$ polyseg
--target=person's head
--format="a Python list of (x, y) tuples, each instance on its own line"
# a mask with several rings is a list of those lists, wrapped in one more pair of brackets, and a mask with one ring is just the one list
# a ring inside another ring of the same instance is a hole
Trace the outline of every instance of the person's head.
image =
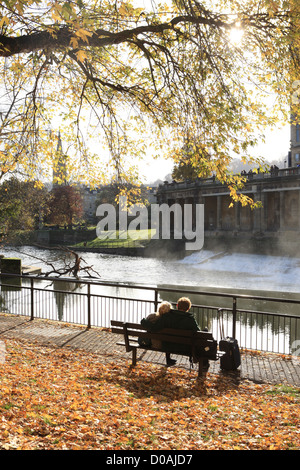
[(159, 314), (157, 315), (162, 315), (168, 312), (169, 312), (172, 307), (172, 306), (169, 302), (165, 301), (159, 305), (157, 313)]
[(186, 311), (190, 310), (192, 304), (191, 303), (190, 299), (186, 297), (183, 297), (178, 300), (177, 305), (178, 310), (182, 311)]

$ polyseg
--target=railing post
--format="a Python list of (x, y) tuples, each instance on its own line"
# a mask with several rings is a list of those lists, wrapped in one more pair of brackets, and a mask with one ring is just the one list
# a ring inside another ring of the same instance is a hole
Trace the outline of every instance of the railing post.
[(157, 289), (155, 289), (155, 293), (154, 304), (154, 309), (155, 313), (157, 311), (158, 303), (158, 293)]
[(31, 315), (30, 320), (32, 321), (34, 318), (34, 279), (32, 276), (30, 279), (31, 284), (30, 288), (31, 296), (30, 295), (31, 301)]
[(237, 305), (237, 301), (236, 297), (233, 297), (233, 307), (232, 311), (233, 315), (232, 324), (232, 336), (235, 340), (236, 334), (236, 323)]
[(87, 328), (91, 328), (91, 298), (90, 285), (88, 282), (87, 287), (87, 313), (88, 317), (87, 322)]

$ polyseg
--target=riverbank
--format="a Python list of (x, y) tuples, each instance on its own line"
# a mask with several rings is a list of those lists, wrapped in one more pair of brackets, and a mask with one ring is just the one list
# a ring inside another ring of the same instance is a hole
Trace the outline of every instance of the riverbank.
[[(99, 253), (126, 256), (136, 256), (148, 258), (181, 259), (191, 254), (193, 250), (186, 250), (185, 240), (168, 240), (160, 239), (138, 240), (97, 240), (95, 229), (53, 229), (51, 230), (40, 230), (29, 232), (19, 232), (12, 236), (7, 246), (16, 247), (25, 245), (39, 248), (50, 249), (62, 247), (68, 248), (78, 252)], [(235, 232), (215, 232), (205, 231), (203, 250), (222, 252), (277, 256), (300, 257), (300, 247), (298, 241), (298, 235), (292, 232), (271, 232), (267, 234)]]
[(29, 232), (19, 232), (10, 238), (6, 244), (7, 247), (16, 248), (26, 245), (42, 249), (69, 249), (77, 252), (96, 253), (117, 255), (124, 256), (133, 256), (149, 258), (158, 258), (179, 259), (185, 256), (184, 240), (164, 240), (156, 239), (134, 240), (130, 239), (110, 240), (99, 240), (96, 236), (95, 230), (76, 230), (64, 229), (54, 230), (41, 230)]

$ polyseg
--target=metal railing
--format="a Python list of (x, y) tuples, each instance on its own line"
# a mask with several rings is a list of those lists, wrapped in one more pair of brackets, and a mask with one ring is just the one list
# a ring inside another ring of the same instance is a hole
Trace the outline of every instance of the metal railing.
[(139, 322), (142, 318), (155, 311), (160, 301), (167, 300), (175, 305), (178, 298), (182, 296), (189, 296), (192, 302), (192, 310), (201, 329), (207, 327), (213, 334), (216, 339), (220, 340), (219, 317), (218, 309), (223, 309), (225, 335), (237, 338), (241, 348), (252, 349), (287, 354), (293, 354), (294, 345), (299, 344), (300, 334), (300, 299), (287, 299), (217, 292), (202, 291), (180, 288), (175, 288), (83, 280), (67, 279), (37, 276), (22, 276), (1, 273), (0, 278), (1, 283), (0, 304), (0, 312), (29, 316), (31, 320), (37, 318), (62, 321), (86, 326), (110, 327), (110, 321), (114, 319), (125, 321)]

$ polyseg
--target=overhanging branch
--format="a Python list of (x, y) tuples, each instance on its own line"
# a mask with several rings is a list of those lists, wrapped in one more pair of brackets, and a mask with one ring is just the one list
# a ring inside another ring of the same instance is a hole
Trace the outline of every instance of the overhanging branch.
[[(139, 35), (146, 34), (161, 34), (168, 30), (173, 30), (177, 25), (182, 24), (209, 25), (218, 28), (230, 28), (231, 25), (218, 18), (213, 17), (209, 18), (201, 16), (183, 15), (174, 18), (169, 22), (159, 24), (145, 25), (115, 33), (100, 29), (96, 30), (89, 38), (88, 43), (89, 47), (103, 47), (111, 45), (118, 44), (131, 40)], [(46, 31), (36, 32), (29, 34), (16, 37), (9, 37), (4, 35), (0, 35), (0, 56), (5, 57), (9, 57), (18, 54), (27, 53), (45, 49), (53, 51), (70, 47), (70, 43), (75, 34), (73, 30), (66, 26)], [(78, 47), (87, 47), (87, 41), (76, 37), (78, 43)]]

